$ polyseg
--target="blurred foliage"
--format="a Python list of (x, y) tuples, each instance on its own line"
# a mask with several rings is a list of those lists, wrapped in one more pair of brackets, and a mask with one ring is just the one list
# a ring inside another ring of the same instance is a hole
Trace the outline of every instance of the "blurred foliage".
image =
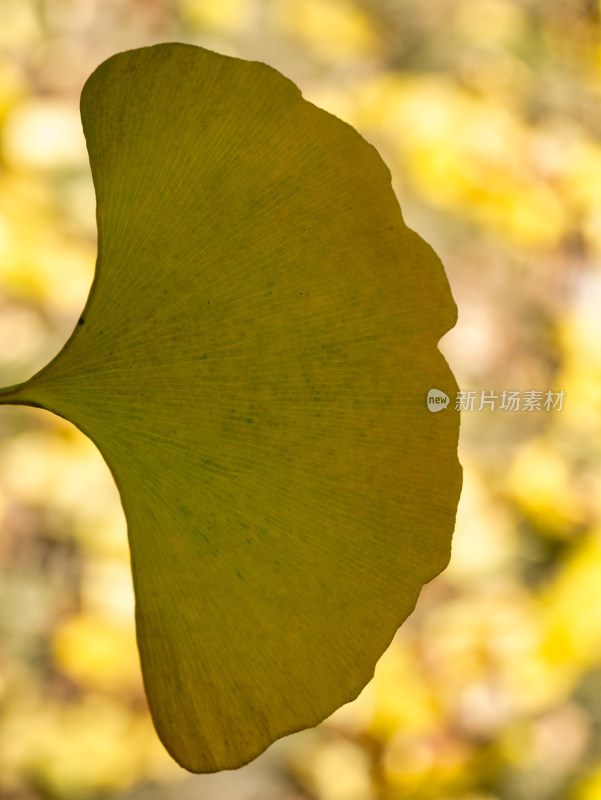
[(91, 281), (95, 251), (94, 199), (78, 116), (78, 96), (85, 79), (100, 61), (116, 51), (161, 41), (188, 41), (230, 54), (268, 62), (298, 83), (306, 97), (356, 126), (387, 160), (408, 223), (433, 244), (443, 259), (459, 309), (459, 325), (440, 344), (464, 390), (566, 391), (562, 411), (465, 411), (460, 452), (466, 473), (452, 561), (446, 573), (423, 590), (416, 612), (402, 628), (363, 694), (318, 728), (281, 740), (256, 762), (234, 773), (190, 778), (165, 756), (149, 724), (134, 644), (131, 586), (124, 524), (115, 487), (97, 451), (73, 427), (45, 412), (6, 407), (0, 416), (0, 795), (8, 800), (153, 800), (203, 798), (302, 800), (601, 800), (601, 316), (601, 47), (598, 0), (184, 0), (0, 0), (0, 381), (5, 385), (27, 378), (57, 352), (78, 318)]

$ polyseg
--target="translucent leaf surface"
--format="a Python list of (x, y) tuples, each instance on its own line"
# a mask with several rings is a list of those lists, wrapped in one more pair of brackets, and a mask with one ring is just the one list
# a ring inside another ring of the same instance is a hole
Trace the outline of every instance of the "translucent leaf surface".
[(436, 345), (439, 338), (455, 321), (455, 309), (442, 267), (432, 250), (404, 224), (386, 169), (375, 150), (347, 125), (305, 101), (295, 85), (267, 66), (224, 57), (190, 45), (167, 44), (115, 55), (93, 72), (82, 93), (81, 113), (98, 198), (99, 252), (94, 282), (82, 317), (60, 354), (30, 381), (3, 391), (0, 401), (42, 406), (72, 421), (96, 443), (116, 479), (128, 525), (136, 599), (137, 633), (146, 690), (157, 731), (174, 758), (191, 771), (211, 771), (243, 765), (281, 735), (315, 724), (360, 692), (397, 628), (414, 607), (420, 588), (447, 564), (460, 484), (457, 456), (458, 415), (451, 407), (432, 415), (425, 400), (431, 386), (454, 398), (456, 384)]

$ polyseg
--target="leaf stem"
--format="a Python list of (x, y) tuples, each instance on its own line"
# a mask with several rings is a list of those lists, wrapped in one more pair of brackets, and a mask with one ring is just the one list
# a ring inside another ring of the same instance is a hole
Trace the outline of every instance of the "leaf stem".
[(23, 396), (23, 393), (30, 383), (30, 380), (24, 382), (6, 387), (0, 389), (0, 404), (25, 405), (34, 406), (39, 405), (35, 402)]

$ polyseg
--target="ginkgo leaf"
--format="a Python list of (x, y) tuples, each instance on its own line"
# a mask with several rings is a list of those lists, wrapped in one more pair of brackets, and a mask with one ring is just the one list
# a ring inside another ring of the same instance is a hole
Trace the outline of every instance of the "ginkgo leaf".
[(304, 100), (295, 85), (267, 66), (218, 55), (190, 45), (166, 44), (115, 55), (93, 72), (82, 92), (81, 111), (96, 191), (99, 244), (96, 272), (88, 302), (75, 330), (57, 357), (25, 384), (3, 390), (0, 402), (41, 406), (73, 422), (95, 442), (115, 477), (127, 521), (136, 599), (137, 634), (145, 686), (155, 726), (168, 751), (188, 770), (203, 772), (236, 767), (253, 758), (279, 736), (316, 724), (360, 692), (401, 622), (411, 613), (421, 587), (447, 565), (460, 483), (457, 455), (458, 415), (451, 406), (431, 415), (425, 399), (431, 386), (452, 397), (457, 386), (436, 342), (454, 324), (456, 311), (442, 266), (429, 246), (405, 226), (384, 165), (375, 150), (349, 126)]

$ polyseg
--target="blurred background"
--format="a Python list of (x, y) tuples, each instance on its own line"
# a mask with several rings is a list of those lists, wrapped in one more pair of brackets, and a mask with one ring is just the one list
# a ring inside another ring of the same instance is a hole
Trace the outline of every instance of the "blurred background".
[[(0, 800), (576, 800), (601, 800), (601, 52), (599, 0), (10, 0), (0, 0), (0, 385), (24, 381), (57, 352), (77, 321), (91, 283), (95, 258), (94, 196), (78, 112), (79, 93), (90, 71), (113, 52), (172, 39), (270, 64), (295, 81), (308, 99), (354, 125), (379, 151), (390, 168), (405, 218), (440, 254), (459, 308), (459, 325), (440, 342), (464, 392), (474, 391), (474, 407), (463, 414), (460, 454), (466, 473), (451, 564), (445, 573), (425, 588), (414, 614), (402, 628), (362, 695), (317, 728), (285, 738), (246, 768), (215, 775), (191, 777), (166, 756), (150, 725), (139, 673), (125, 525), (116, 488), (97, 450), (73, 426), (40, 410), (4, 407), (0, 410)], [(527, 393), (552, 391), (564, 403), (523, 409)], [(517, 392), (520, 408), (502, 402), (503, 392)]]

